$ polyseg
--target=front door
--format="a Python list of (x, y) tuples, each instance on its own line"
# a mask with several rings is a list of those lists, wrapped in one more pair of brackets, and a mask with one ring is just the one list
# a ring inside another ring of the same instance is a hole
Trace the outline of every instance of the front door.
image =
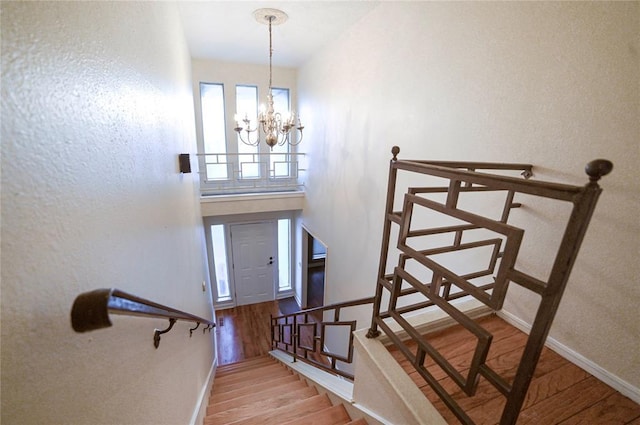
[(236, 305), (245, 305), (274, 300), (277, 264), (277, 243), (276, 226), (274, 222), (262, 222), (260, 223), (238, 224), (231, 226), (231, 233), (234, 279), (235, 283)]

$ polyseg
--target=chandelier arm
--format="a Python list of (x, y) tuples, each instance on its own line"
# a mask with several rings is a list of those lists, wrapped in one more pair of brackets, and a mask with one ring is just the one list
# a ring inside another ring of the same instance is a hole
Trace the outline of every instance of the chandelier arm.
[(297, 146), (303, 139), (303, 133), (301, 129), (296, 128), (297, 131), (299, 131), (300, 135), (299, 139), (295, 142), (288, 141), (291, 146)]
[(260, 139), (258, 134), (255, 142), (251, 142), (250, 139), (250, 132), (249, 130), (245, 130), (247, 134), (247, 140), (245, 141), (242, 135), (242, 131), (237, 132), (240, 139), (244, 144), (250, 146), (254, 147), (258, 146)]

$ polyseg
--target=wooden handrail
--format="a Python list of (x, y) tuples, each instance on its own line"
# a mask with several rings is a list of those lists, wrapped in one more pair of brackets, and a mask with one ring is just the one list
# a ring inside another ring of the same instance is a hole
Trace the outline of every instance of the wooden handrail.
[(169, 319), (170, 323), (168, 328), (164, 330), (154, 330), (154, 346), (158, 348), (161, 334), (168, 332), (178, 320), (187, 321), (197, 323), (196, 327), (190, 329), (190, 334), (202, 324), (207, 325), (202, 331), (215, 327), (215, 322), (157, 303), (132, 295), (114, 288), (105, 288), (83, 293), (77, 296), (73, 304), (71, 312), (71, 323), (74, 330), (79, 333), (91, 331), (111, 326), (112, 324), (109, 318), (109, 313), (121, 315), (139, 316)]

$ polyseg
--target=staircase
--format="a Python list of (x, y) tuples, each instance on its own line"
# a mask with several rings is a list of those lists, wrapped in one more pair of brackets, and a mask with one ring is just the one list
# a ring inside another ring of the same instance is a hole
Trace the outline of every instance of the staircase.
[(352, 420), (342, 404), (333, 405), (326, 394), (320, 394), (315, 387), (311, 386), (282, 364), (269, 356), (264, 356), (218, 367), (203, 425), (220, 425), (224, 424), (243, 425), (367, 425), (364, 419)]

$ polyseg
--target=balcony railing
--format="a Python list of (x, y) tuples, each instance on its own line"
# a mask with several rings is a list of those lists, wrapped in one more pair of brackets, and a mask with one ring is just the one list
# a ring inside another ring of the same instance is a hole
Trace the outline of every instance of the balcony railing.
[(302, 190), (303, 184), (300, 180), (300, 174), (306, 170), (301, 163), (304, 159), (305, 153), (203, 153), (197, 155), (199, 159), (201, 182), (201, 191), (203, 195), (209, 195), (239, 193), (254, 193), (284, 191), (295, 191)]

